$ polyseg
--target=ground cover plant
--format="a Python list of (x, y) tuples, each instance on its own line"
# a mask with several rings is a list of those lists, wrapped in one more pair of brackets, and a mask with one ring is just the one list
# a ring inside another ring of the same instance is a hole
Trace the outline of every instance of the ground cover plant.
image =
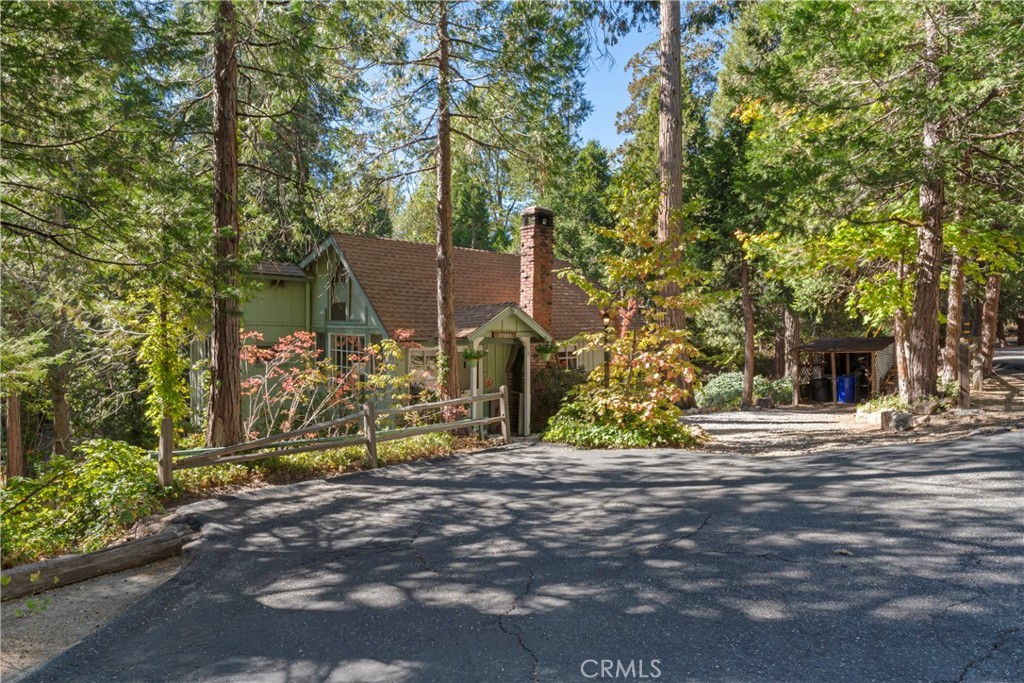
[[(71, 457), (54, 456), (36, 478), (13, 478), (0, 492), (0, 554), (4, 568), (62, 554), (98, 551), (123, 535), (132, 524), (145, 517), (181, 503), (229, 491), (335, 475), (364, 467), (365, 448), (355, 447), (284, 456), (251, 463), (215, 465), (176, 471), (172, 488), (158, 486), (155, 461), (146, 450), (119, 441), (97, 440), (80, 445)], [(435, 433), (382, 443), (378, 447), (378, 459), (384, 465), (447, 454), (480, 446), (475, 439), (459, 439), (449, 433)]]
[[(741, 406), (743, 387), (743, 372), (725, 372), (710, 378), (696, 394), (696, 405), (700, 408), (725, 409), (736, 409)], [(757, 374), (754, 379), (754, 398), (769, 398), (776, 404), (789, 403), (792, 399), (792, 382), (788, 377), (773, 380)]]

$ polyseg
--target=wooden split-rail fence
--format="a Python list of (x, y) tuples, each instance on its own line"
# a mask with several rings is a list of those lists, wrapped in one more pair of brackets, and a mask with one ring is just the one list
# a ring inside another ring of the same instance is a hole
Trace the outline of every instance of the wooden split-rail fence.
[[(360, 411), (341, 418), (283, 433), (226, 447), (208, 449), (174, 450), (174, 428), (172, 419), (165, 419), (161, 426), (160, 445), (157, 457), (159, 483), (164, 487), (172, 484), (174, 470), (221, 464), (245, 462), (287, 455), (354, 446), (366, 445), (368, 465), (374, 468), (378, 467), (377, 444), (383, 442), (431, 433), (466, 429), (500, 423), (503, 441), (509, 444), (511, 435), (507, 387), (501, 386), (498, 392), (377, 411), (374, 403), (365, 403)], [(497, 400), (499, 407), (498, 415), (494, 416), (378, 430), (377, 421), (389, 417), (432, 410), (443, 410), (465, 405), (483, 404)], [(359, 424), (359, 432), (337, 436), (318, 438), (299, 438), (320, 432), (344, 428), (355, 424)]]

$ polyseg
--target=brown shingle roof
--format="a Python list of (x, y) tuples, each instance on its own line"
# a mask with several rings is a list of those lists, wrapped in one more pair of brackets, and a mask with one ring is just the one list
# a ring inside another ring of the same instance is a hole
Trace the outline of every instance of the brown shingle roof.
[(251, 273), (266, 279), (272, 279), (278, 277), (301, 278), (306, 278), (307, 274), (295, 264), (278, 262), (262, 262), (255, 265), (252, 269)]
[(455, 313), (456, 321), (456, 336), (460, 338), (467, 336), (475, 330), (489, 322), (496, 316), (510, 306), (518, 306), (516, 302), (502, 302), (504, 303), (486, 304), (462, 307), (457, 308)]
[(821, 338), (795, 348), (796, 351), (805, 352), (815, 352), (824, 353), (833, 352), (864, 353), (881, 351), (894, 343), (894, 337), (851, 337), (847, 338)]
[[(434, 245), (335, 233), (334, 239), (390, 334), (399, 329), (413, 329), (415, 339), (436, 338), (437, 299), (436, 294), (436, 254)], [(454, 263), (456, 309), (512, 302), (519, 301), (519, 255), (498, 253), (466, 248), (454, 248)], [(602, 329), (600, 313), (596, 307), (590, 306), (586, 293), (555, 273), (553, 277), (553, 317), (551, 333), (556, 340), (568, 339), (581, 332), (596, 332)], [(555, 261), (556, 270), (568, 268), (567, 262)]]

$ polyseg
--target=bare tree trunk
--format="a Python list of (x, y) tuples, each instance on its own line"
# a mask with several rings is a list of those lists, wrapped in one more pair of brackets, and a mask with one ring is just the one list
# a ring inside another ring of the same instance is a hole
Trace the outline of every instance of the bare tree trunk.
[(1019, 346), (1024, 346), (1024, 313), (1018, 313), (1016, 317), (1017, 330), (1016, 345)]
[(27, 465), (25, 457), (21, 420), (21, 394), (12, 392), (7, 398), (6, 432), (7, 458), (7, 477), (22, 477), (27, 475)]
[(234, 5), (231, 0), (220, 0), (215, 27), (214, 62), (214, 231), (216, 256), (214, 266), (213, 325), (211, 341), (210, 366), (211, 376), (206, 437), (207, 446), (228, 446), (242, 441), (240, 351), (241, 347), (239, 310), (236, 292), (239, 237), (238, 196), (238, 151), (237, 90), (238, 68), (236, 47), (237, 31)]
[(754, 364), (755, 360), (754, 331), (754, 313), (749, 281), (750, 277), (750, 269), (749, 262), (745, 257), (741, 264), (741, 272), (742, 304), (744, 324), (744, 373), (742, 399), (742, 409), (748, 409), (753, 405), (754, 393)]
[[(661, 187), (657, 226), (659, 243), (678, 246), (681, 231), (679, 212), (682, 206), (682, 143), (680, 29), (680, 4), (674, 0), (661, 0), (660, 12), (659, 131), (659, 176)], [(678, 306), (668, 305), (664, 325), (670, 329), (683, 329), (685, 325), (685, 316)], [(677, 283), (671, 282), (664, 288), (663, 295), (668, 299), (678, 296), (680, 290)]]
[(457, 357), (454, 296), (451, 178), (452, 168), (451, 151), (450, 104), (450, 39), (448, 33), (447, 2), (442, 0), (438, 3), (439, 13), (437, 28), (438, 50), (438, 117), (436, 239), (438, 340), (438, 351), (447, 361), (439, 367), (438, 385), (444, 398), (458, 397), (459, 387), (456, 365)]
[[(53, 440), (52, 451), (55, 454), (65, 455), (71, 452), (71, 425), (70, 406), (67, 399), (67, 394), (71, 373), (71, 364), (65, 361), (50, 367), (47, 374), (47, 383), (50, 391), (53, 414)], [(53, 355), (59, 355), (70, 349), (72, 344), (70, 325), (65, 311), (62, 307), (58, 311), (50, 342)]]
[[(938, 298), (943, 252), (943, 216), (945, 188), (937, 149), (941, 141), (943, 127), (941, 121), (927, 120), (923, 125), (924, 170), (926, 179), (919, 187), (919, 202), (922, 213), (922, 225), (917, 229), (918, 242), (912, 315), (909, 322), (909, 338), (907, 364), (907, 381), (901, 396), (911, 404), (936, 393), (938, 342)], [(943, 5), (936, 5), (925, 10), (925, 72), (927, 89), (934, 92), (941, 85), (942, 71), (939, 62), (942, 54), (939, 22), (945, 11)]]
[[(894, 342), (896, 361), (898, 394), (905, 397), (908, 371), (908, 345), (905, 315), (902, 310), (897, 310), (894, 317)], [(885, 378), (878, 377), (880, 391)]]
[(947, 323), (943, 353), (944, 360), (943, 367), (943, 380), (948, 381), (954, 381), (958, 379), (958, 349), (963, 319), (962, 313), (963, 305), (963, 298), (964, 276), (962, 265), (962, 257), (958, 251), (953, 249), (948, 295), (947, 314)]
[(800, 344), (800, 317), (787, 305), (783, 313), (785, 344), (785, 376), (791, 378), (793, 385), (793, 404), (799, 403), (799, 385), (800, 381), (798, 355), (796, 349)]
[(1001, 284), (1001, 276), (997, 274), (990, 274), (987, 279), (981, 325), (981, 341), (980, 352), (982, 363), (982, 370), (983, 376), (991, 376), (993, 372), (993, 360), (997, 329), (997, 322), (999, 314), (999, 304)]

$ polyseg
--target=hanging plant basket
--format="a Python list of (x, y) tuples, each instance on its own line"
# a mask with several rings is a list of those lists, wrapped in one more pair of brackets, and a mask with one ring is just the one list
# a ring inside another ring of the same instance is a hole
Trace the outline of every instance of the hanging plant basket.
[(545, 342), (537, 345), (536, 350), (542, 362), (546, 362), (549, 361), (553, 354), (557, 352), (559, 348), (556, 344)]

